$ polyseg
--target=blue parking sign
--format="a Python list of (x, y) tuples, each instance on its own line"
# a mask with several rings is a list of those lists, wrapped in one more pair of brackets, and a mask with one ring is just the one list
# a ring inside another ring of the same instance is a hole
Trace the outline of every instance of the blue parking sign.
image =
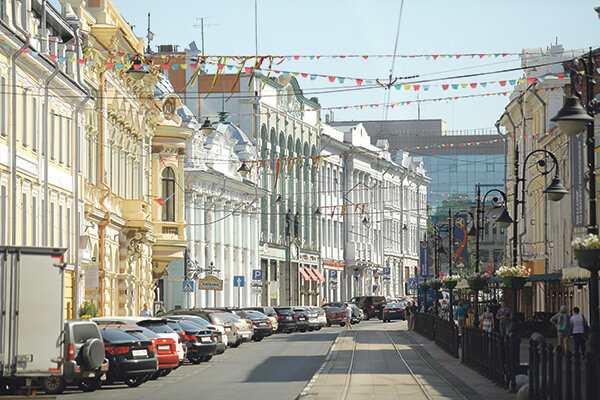
[(334, 280), (336, 280), (338, 276), (338, 271), (334, 270), (329, 270), (329, 279)]
[(383, 270), (383, 275), (391, 275), (391, 268), (389, 267), (384, 267)]
[(257, 270), (252, 270), (252, 280), (262, 281), (263, 279), (263, 271), (259, 269)]

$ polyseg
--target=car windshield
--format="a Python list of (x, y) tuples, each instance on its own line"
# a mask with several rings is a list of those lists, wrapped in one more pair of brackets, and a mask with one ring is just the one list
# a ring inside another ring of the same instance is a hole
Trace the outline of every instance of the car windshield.
[(171, 321), (167, 320), (167, 325), (176, 332), (180, 332), (184, 330), (182, 328), (177, 321)]
[(183, 320), (191, 322), (200, 326), (200, 327), (207, 328), (211, 326), (211, 324), (203, 318), (194, 316), (184, 316), (181, 318), (177, 318), (179, 319), (183, 319)]
[(187, 332), (196, 332), (202, 329), (204, 328), (192, 322), (188, 321), (181, 320), (177, 323)]
[(136, 330), (138, 329), (132, 330), (127, 329), (125, 332), (139, 340), (145, 341), (149, 339), (143, 334), (141, 330)]
[(175, 331), (165, 323), (160, 323), (156, 324), (148, 324), (142, 325), (147, 328), (153, 332), (158, 334), (163, 333), (175, 333)]
[(92, 323), (87, 323), (83, 324), (74, 324), (72, 328), (73, 330), (73, 339), (75, 344), (81, 344), (85, 343), (88, 339), (93, 338), (98, 338), (98, 329), (96, 324)]
[(263, 309), (263, 313), (269, 316), (276, 316), (276, 313), (274, 309), (270, 307), (266, 307)]
[(329, 307), (329, 311), (333, 313), (338, 313), (343, 312), (343, 309), (339, 307)]
[(389, 303), (391, 304), (387, 304), (385, 308), (387, 309), (396, 308), (401, 308), (404, 306), (400, 303)]
[(290, 308), (279, 308), (281, 309), (277, 309), (276, 311), (279, 315), (283, 315), (294, 314), (294, 311)]
[(235, 314), (230, 313), (226, 313), (227, 317), (228, 317), (235, 322), (239, 322), (242, 321), (242, 318), (239, 316)]
[(232, 321), (223, 313), (211, 313), (210, 316), (210, 318), (214, 320), (214, 322), (222, 324), (226, 324)]
[[(136, 327), (135, 330), (140, 332), (143, 336), (149, 339), (152, 338), (159, 338), (159, 337), (156, 333), (149, 329), (148, 328), (139, 326), (140, 327)], [(129, 330), (126, 330), (126, 332), (129, 332)]]
[(246, 312), (251, 319), (267, 318), (265, 317), (267, 316), (258, 311), (246, 311)]
[(114, 342), (133, 341), (140, 340), (121, 330), (117, 329), (101, 329), (101, 335), (105, 342), (113, 343)]

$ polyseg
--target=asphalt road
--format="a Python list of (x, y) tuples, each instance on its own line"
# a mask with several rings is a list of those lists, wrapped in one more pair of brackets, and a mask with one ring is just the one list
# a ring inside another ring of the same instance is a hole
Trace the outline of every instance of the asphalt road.
[(136, 399), (151, 400), (204, 398), (209, 399), (280, 400), (295, 399), (322, 364), (333, 342), (343, 328), (331, 327), (312, 332), (273, 335), (258, 343), (248, 342), (235, 349), (230, 348), (223, 354), (215, 357), (210, 361), (199, 365), (185, 364), (169, 375), (154, 381), (149, 381), (137, 388), (130, 388), (123, 384), (103, 386), (100, 390), (90, 393), (69, 389), (56, 398), (66, 400), (83, 399), (87, 400), (98, 399), (132, 400)]

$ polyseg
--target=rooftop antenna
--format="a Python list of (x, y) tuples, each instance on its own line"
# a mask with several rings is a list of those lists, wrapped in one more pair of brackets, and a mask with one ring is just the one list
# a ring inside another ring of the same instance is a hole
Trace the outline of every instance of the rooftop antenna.
[(147, 47), (146, 51), (149, 55), (150, 54), (152, 53), (150, 44), (154, 37), (153, 31), (152, 33), (150, 29), (151, 15), (149, 11), (148, 13), (148, 17), (147, 40)]
[(194, 28), (200, 28), (201, 32), (201, 53), (204, 57), (205, 53), (205, 49), (204, 40), (205, 36), (204, 31), (204, 27), (217, 26), (220, 24), (205, 24), (204, 21), (205, 19), (214, 18), (212, 17), (198, 17), (197, 16), (196, 21), (193, 25)]

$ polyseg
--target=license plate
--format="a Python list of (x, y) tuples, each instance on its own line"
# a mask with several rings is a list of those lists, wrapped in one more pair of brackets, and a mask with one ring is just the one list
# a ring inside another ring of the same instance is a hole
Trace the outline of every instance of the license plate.
[(264, 326), (267, 325), (267, 324), (263, 322), (264, 323), (259, 323), (260, 326)]
[(209, 337), (202, 337), (200, 338), (202, 343), (207, 343), (211, 342), (211, 338)]
[(146, 357), (148, 353), (147, 354), (147, 350), (132, 350), (132, 353), (133, 357)]
[(166, 351), (170, 350), (170, 346), (168, 345), (159, 345), (158, 348), (158, 350), (168, 350)]

